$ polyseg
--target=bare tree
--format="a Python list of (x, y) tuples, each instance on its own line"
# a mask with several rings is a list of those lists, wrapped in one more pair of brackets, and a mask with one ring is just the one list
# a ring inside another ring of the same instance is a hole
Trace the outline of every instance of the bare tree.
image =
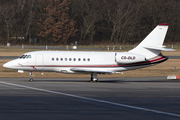
[(32, 21), (34, 16), (32, 15), (34, 15), (33, 10), (35, 2), (35, 0), (30, 0), (28, 4), (29, 8), (29, 16), (27, 18), (26, 31), (25, 35), (25, 39), (28, 39), (28, 35), (30, 39), (31, 38), (31, 34), (29, 33), (31, 24), (32, 24)]
[(132, 28), (133, 19), (134, 15), (133, 17), (134, 8), (133, 3), (132, 5), (131, 1), (125, 0), (115, 0), (111, 2), (108, 0), (104, 0), (104, 2), (106, 6), (107, 15), (110, 23), (110, 27), (112, 27), (112, 31), (110, 41), (111, 39), (111, 42), (117, 43), (119, 39), (123, 41), (123, 42), (125, 41), (121, 39), (125, 39), (123, 37), (124, 34), (129, 32), (128, 29), (130, 25)]
[(12, 18), (13, 18), (15, 13), (14, 12), (14, 5), (11, 3), (4, 3), (0, 5), (0, 10), (3, 17), (3, 19), (6, 25), (7, 38), (7, 42), (9, 42), (10, 36), (10, 29), (12, 28), (11, 24), (12, 26), (11, 21), (12, 23)]
[[(168, 34), (166, 38), (169, 43), (175, 42), (179, 42), (180, 36), (179, 34), (180, 30), (180, 25), (178, 24), (180, 20), (179, 14), (180, 12), (180, 0), (113, 0), (48, 0), (0, 0), (0, 20), (1, 26), (0, 37), (1, 41), (12, 42), (10, 37), (16, 37), (16, 40), (13, 40), (14, 43), (24, 43), (28, 42), (28, 38), (35, 37), (39, 37), (40, 44), (49, 43), (53, 44), (60, 43), (66, 43), (73, 40), (79, 40), (78, 42), (82, 44), (94, 44), (103, 42), (116, 44), (119, 43), (131, 43), (135, 44), (141, 40), (158, 24), (163, 22), (170, 23)], [(21, 40), (17, 37), (24, 37), (26, 40)]]
[(102, 8), (101, 3), (102, 5), (102, 0), (75, 0), (77, 1), (73, 1), (74, 7), (77, 15), (75, 16), (79, 17), (78, 20), (80, 28), (81, 36), (80, 34), (80, 39), (83, 40), (87, 39), (91, 40), (88, 42), (92, 44), (93, 38), (95, 34), (95, 23), (99, 21), (102, 16)]
[(51, 36), (54, 42), (60, 41), (62, 43), (67, 44), (67, 41), (70, 36), (74, 36), (77, 30), (75, 27), (75, 24), (73, 20), (71, 20), (68, 14), (69, 8), (69, 4), (72, 3), (68, 0), (64, 0), (61, 2), (57, 0), (51, 0), (47, 1), (49, 2), (48, 6), (45, 9), (47, 13), (47, 19), (46, 17), (43, 22), (43, 19), (40, 19), (39, 24), (42, 30), (38, 35), (43, 37), (47, 36)]

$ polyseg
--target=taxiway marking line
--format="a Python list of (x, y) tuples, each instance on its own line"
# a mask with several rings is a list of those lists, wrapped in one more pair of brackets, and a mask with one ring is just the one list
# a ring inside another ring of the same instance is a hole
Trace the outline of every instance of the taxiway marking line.
[(36, 90), (49, 93), (57, 94), (67, 96), (81, 99), (93, 101), (101, 103), (104, 103), (117, 106), (122, 107), (133, 109), (146, 111), (148, 112), (152, 112), (154, 113), (167, 115), (176, 117), (180, 117), (180, 115), (178, 114), (166, 112), (161, 111), (157, 110), (150, 109), (141, 107), (134, 106), (118, 103), (113, 102), (97, 99), (91, 98), (80, 96), (75, 95), (71, 94), (70, 94), (59, 92), (49, 90), (36, 88), (22, 85), (11, 83), (0, 81), (1, 84), (4, 84), (18, 87), (25, 88), (29, 89)]

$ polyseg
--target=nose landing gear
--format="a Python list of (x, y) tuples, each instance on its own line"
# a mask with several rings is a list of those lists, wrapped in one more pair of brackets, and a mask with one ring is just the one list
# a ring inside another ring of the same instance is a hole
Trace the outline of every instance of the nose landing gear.
[(29, 82), (34, 82), (33, 77), (35, 76), (33, 71), (30, 71), (29, 73), (30, 77)]

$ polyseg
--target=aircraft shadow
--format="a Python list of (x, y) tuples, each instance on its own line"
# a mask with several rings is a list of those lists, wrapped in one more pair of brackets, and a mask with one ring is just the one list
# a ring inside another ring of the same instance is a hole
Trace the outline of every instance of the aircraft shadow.
[[(148, 80), (150, 79), (146, 80), (147, 79), (141, 80), (133, 80), (134, 78), (125, 79), (123, 78), (115, 79), (111, 78), (113, 79), (99, 79), (99, 81), (97, 83), (134, 83), (132, 82), (137, 83), (179, 83), (180, 81), (180, 80), (173, 80), (161, 79), (155, 80), (157, 79)], [(90, 80), (88, 79), (71, 79), (67, 78), (61, 79), (63, 78), (59, 79), (46, 79), (40, 78), (42, 79), (34, 79), (34, 82), (55, 82), (53, 83), (57, 82), (61, 82), (65, 83), (64, 82), (68, 83), (72, 82), (70, 83), (95, 83), (97, 82), (90, 82)], [(26, 81), (29, 82), (27, 79)], [(22, 80), (24, 81), (26, 80)]]

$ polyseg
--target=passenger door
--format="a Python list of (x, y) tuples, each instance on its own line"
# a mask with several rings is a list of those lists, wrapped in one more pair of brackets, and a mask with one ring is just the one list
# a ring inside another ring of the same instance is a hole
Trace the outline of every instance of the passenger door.
[(35, 66), (36, 64), (35, 68), (39, 71), (43, 71), (44, 63), (44, 58), (42, 54), (38, 54), (37, 56), (36, 54), (36, 59)]

